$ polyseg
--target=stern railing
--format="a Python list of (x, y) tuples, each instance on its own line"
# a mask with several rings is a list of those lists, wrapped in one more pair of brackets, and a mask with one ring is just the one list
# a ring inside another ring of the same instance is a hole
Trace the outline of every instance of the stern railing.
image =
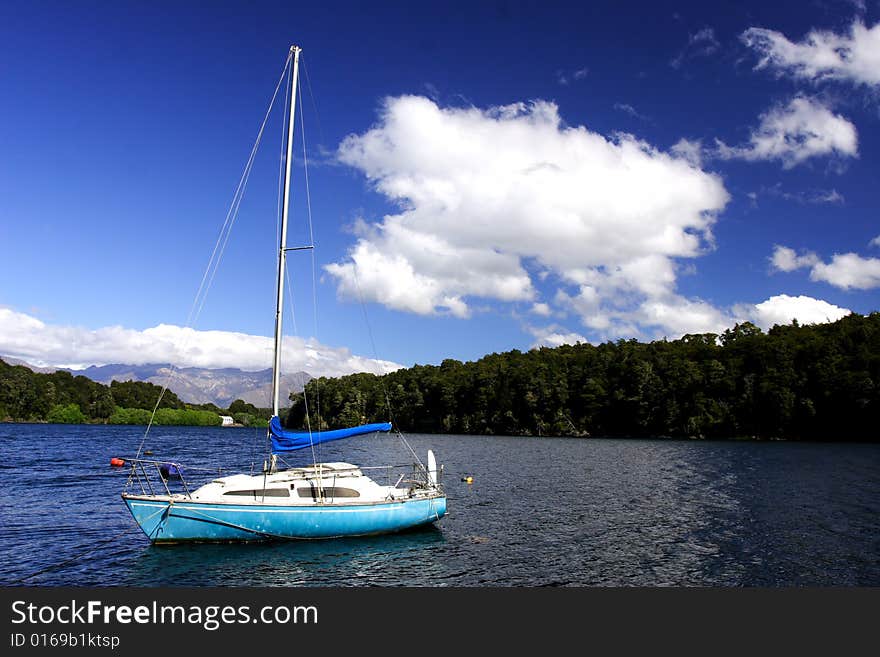
[(142, 459), (142, 458), (124, 459), (126, 464), (130, 466), (129, 474), (123, 492), (130, 492), (139, 489), (141, 494), (153, 496), (164, 494), (170, 497), (174, 495), (183, 495), (187, 498), (191, 498), (191, 491), (184, 474), (186, 472), (210, 472), (222, 477), (222, 468), (216, 468), (211, 469), (183, 466), (175, 461)]

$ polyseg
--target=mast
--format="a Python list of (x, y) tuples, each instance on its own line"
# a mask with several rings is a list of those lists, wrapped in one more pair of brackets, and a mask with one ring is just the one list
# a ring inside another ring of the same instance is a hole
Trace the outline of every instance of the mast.
[(295, 108), (298, 79), (298, 62), (301, 48), (293, 44), (289, 50), (293, 60), (291, 77), (286, 152), (285, 174), (283, 192), (282, 217), (278, 258), (276, 311), (274, 341), (273, 379), (272, 384), (273, 415), (278, 417), (279, 411), (280, 383), (280, 363), (282, 336), (282, 322), (285, 270), (287, 231), (290, 194), (290, 183), (292, 164)]

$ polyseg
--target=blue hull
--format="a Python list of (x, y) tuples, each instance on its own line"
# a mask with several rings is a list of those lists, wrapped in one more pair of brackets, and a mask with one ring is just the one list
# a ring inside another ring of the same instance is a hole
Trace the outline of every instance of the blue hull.
[(445, 496), (370, 504), (307, 506), (222, 504), (189, 500), (176, 500), (172, 502), (145, 497), (124, 495), (124, 500), (137, 523), (153, 543), (256, 541), (279, 539), (312, 539), (370, 535), (396, 532), (438, 521), (446, 512), (446, 500)]

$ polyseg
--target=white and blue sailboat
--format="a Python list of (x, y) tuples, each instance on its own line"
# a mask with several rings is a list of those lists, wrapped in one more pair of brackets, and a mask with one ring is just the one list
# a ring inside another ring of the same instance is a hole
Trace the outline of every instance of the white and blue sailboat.
[(279, 419), (280, 365), (285, 266), (287, 232), (294, 119), (300, 47), (292, 46), (288, 60), (291, 78), (286, 144), (286, 159), (278, 267), (273, 374), (273, 415), (267, 428), (271, 451), (261, 473), (220, 476), (191, 491), (184, 477), (191, 471), (176, 463), (135, 458), (126, 460), (132, 467), (122, 498), (139, 526), (153, 544), (201, 541), (257, 541), (287, 539), (310, 539), (359, 536), (396, 532), (436, 522), (446, 514), (447, 507), (434, 454), (429, 450), (426, 465), (416, 458), (411, 468), (400, 474), (395, 483), (379, 484), (364, 473), (365, 469), (346, 462), (315, 463), (304, 467), (278, 469), (279, 455), (325, 442), (392, 430), (392, 423), (377, 423), (329, 431), (296, 432), (284, 430)]

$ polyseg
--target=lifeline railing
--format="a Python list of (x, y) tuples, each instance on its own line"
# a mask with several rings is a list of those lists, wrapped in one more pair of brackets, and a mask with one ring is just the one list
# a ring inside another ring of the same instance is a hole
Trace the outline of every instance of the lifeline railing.
[[(434, 487), (441, 490), (440, 481), (443, 469), (442, 465), (438, 468), (436, 485), (431, 484), (427, 469), (420, 463), (412, 463), (408, 464), (385, 466), (375, 466), (359, 467), (358, 469), (362, 471), (381, 470), (387, 470), (388, 477), (387, 481), (389, 485), (396, 487), (403, 483), (412, 486), (422, 488), (429, 488)], [(393, 477), (402, 470), (404, 471), (398, 476), (397, 480), (392, 482)]]
[[(175, 461), (134, 458), (125, 458), (125, 463), (130, 466), (129, 474), (124, 488), (126, 492), (139, 486), (141, 494), (153, 496), (164, 493), (167, 497), (183, 493), (187, 498), (192, 497), (190, 487), (183, 473), (210, 473), (216, 477), (223, 476), (223, 468), (208, 468), (185, 466)], [(437, 484), (432, 484), (426, 468), (420, 463), (381, 466), (354, 466), (350, 469), (337, 469), (324, 467), (320, 464), (289, 469), (296, 478), (325, 480), (338, 477), (354, 470), (358, 470), (365, 473), (385, 472), (387, 485), (396, 487), (403, 483), (414, 488), (435, 488), (442, 491), (440, 483), (443, 467), (438, 468)]]
[[(382, 466), (353, 466), (347, 469), (329, 468), (318, 464), (307, 466), (303, 468), (291, 468), (291, 470), (304, 470), (309, 474), (303, 473), (302, 478), (309, 479), (317, 477), (325, 479), (341, 475), (355, 470), (372, 475), (377, 472), (384, 472), (386, 477), (386, 485), (398, 486), (402, 483), (422, 488), (428, 488), (432, 487), (426, 467), (420, 463), (410, 463)], [(441, 488), (440, 481), (443, 470), (442, 464), (438, 469), (436, 488)]]
[[(155, 496), (158, 484), (154, 488), (154, 481), (158, 479), (166, 495), (171, 496), (182, 492), (187, 497), (191, 497), (191, 492), (184, 476), (184, 472), (210, 472), (222, 476), (222, 468), (203, 468), (184, 466), (177, 462), (164, 460), (163, 461), (137, 458), (124, 459), (124, 461), (131, 466), (126, 484), (125, 490), (139, 486), (142, 494)], [(179, 482), (179, 487), (173, 486), (171, 482)]]

